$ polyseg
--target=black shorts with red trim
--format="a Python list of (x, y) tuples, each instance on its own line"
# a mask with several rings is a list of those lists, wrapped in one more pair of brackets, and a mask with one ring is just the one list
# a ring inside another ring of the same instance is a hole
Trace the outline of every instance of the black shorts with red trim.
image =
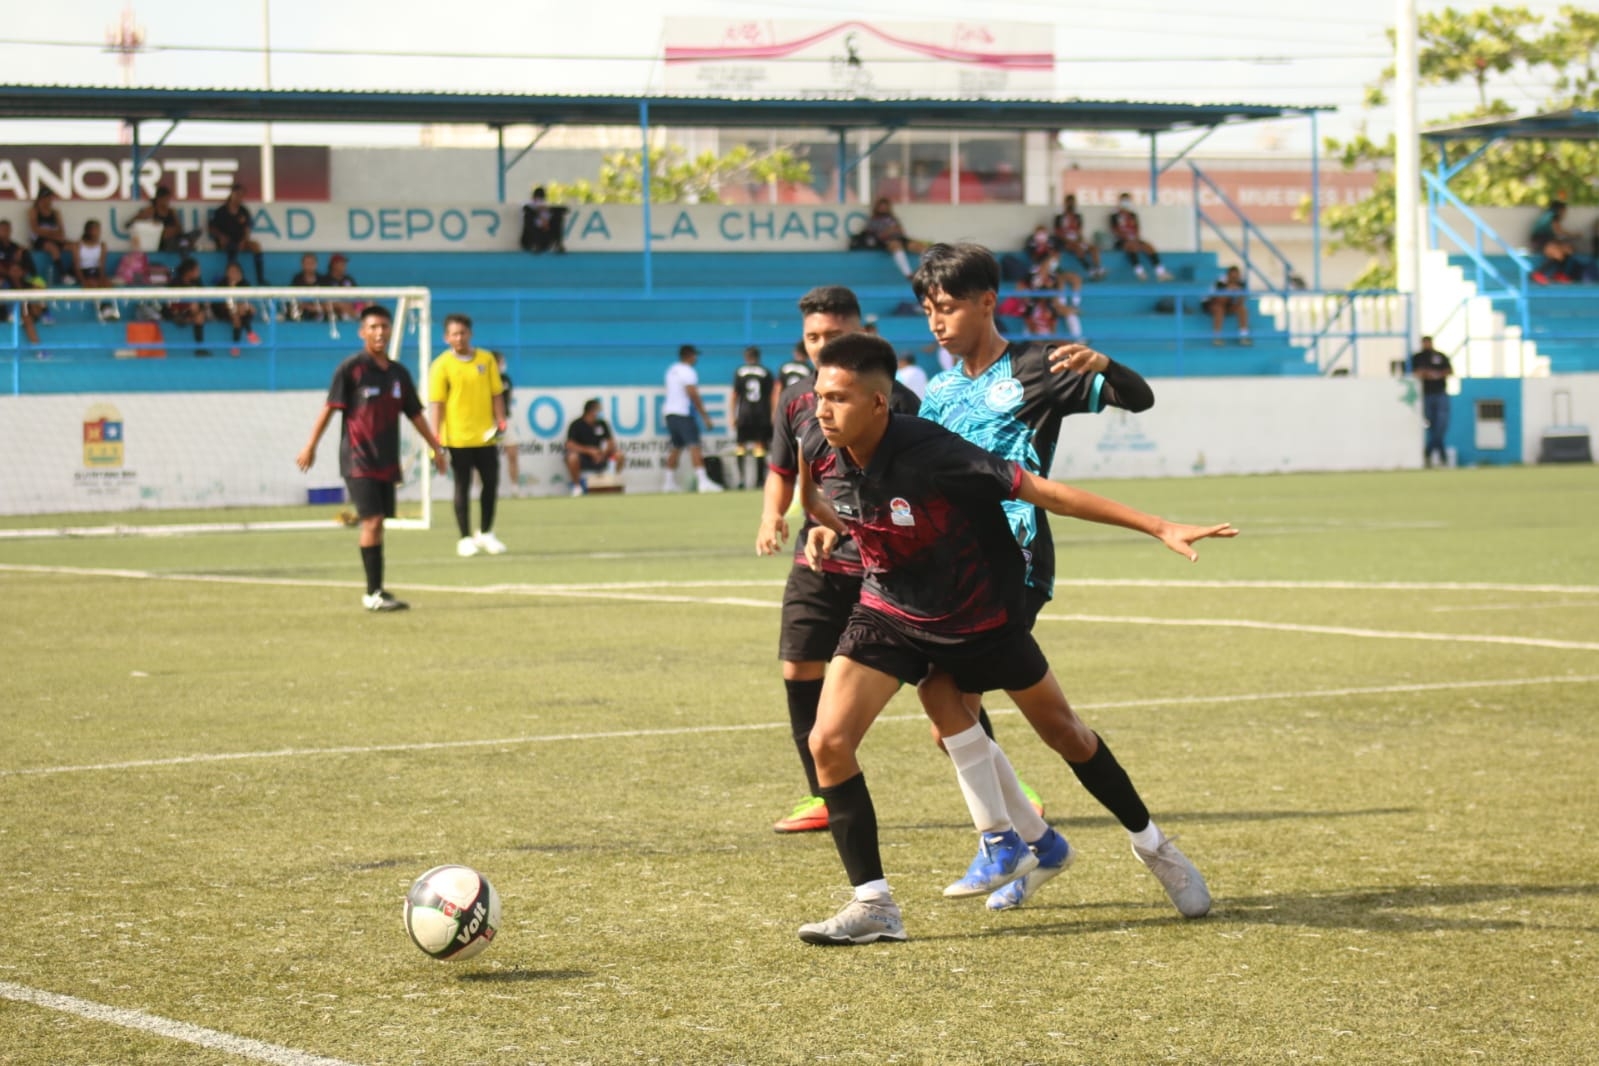
[(395, 482), (364, 477), (350, 477), (345, 479), (348, 499), (355, 508), (358, 517), (363, 519), (375, 516), (390, 518), (395, 516), (396, 488)]
[(860, 605), (851, 614), (835, 653), (910, 684), (918, 684), (934, 666), (950, 674), (962, 692), (1017, 691), (1032, 687), (1044, 678), (1050, 668), (1041, 650), (1024, 625), (1012, 624), (958, 638), (935, 636), (918, 631), (883, 613)]
[(832, 657), (853, 611), (859, 601), (862, 578), (858, 575), (830, 572), (814, 572), (805, 565), (792, 566), (785, 588), (781, 611), (779, 659), (785, 662), (825, 662)]

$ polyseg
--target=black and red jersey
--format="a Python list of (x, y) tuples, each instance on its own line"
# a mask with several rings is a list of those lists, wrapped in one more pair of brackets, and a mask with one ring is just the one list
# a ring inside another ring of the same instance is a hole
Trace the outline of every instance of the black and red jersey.
[[(813, 367), (806, 376), (791, 383), (780, 394), (772, 440), (768, 450), (768, 470), (788, 480), (796, 480), (801, 462), (824, 453), (829, 449), (816, 418), (815, 372)], [(863, 571), (854, 544), (847, 540), (840, 543), (832, 558), (823, 565), (826, 571), (859, 576)], [(890, 410), (913, 416), (919, 411), (921, 400), (913, 391), (896, 381), (890, 396)], [(816, 523), (808, 516), (795, 542), (795, 565), (805, 565), (804, 548), (806, 534)]]
[(958, 642), (1021, 620), (1026, 565), (1003, 506), (1015, 498), (1024, 475), (1020, 464), (1002, 458), (925, 419), (891, 414), (885, 435), (865, 468), (857, 467), (845, 451), (831, 447), (807, 456), (811, 476), (856, 541), (863, 569), (861, 604), (928, 638)]
[(401, 417), (414, 418), (421, 414), (422, 408), (412, 377), (404, 366), (388, 360), (382, 365), (364, 352), (346, 359), (334, 372), (326, 404), (343, 412), (343, 430), (340, 448), (340, 473), (347, 478), (366, 478), (394, 482), (401, 481), (400, 442)]

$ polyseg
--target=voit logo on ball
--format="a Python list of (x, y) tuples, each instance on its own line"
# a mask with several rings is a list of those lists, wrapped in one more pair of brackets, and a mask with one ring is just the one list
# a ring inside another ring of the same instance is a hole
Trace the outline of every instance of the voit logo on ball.
[(83, 466), (90, 469), (109, 469), (122, 467), (124, 462), (124, 442), (122, 417), (117, 408), (109, 404), (95, 404), (85, 412), (82, 428), (83, 450)]

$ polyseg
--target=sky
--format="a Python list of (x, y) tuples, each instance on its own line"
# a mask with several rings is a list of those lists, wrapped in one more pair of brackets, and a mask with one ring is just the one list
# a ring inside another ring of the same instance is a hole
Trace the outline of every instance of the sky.
[[(133, 85), (249, 88), (267, 85), (266, 22), (270, 22), (270, 84), (277, 88), (411, 89), (528, 92), (643, 92), (660, 87), (664, 16), (883, 22), (970, 20), (975, 10), (988, 20), (1045, 24), (1052, 32), (1057, 96), (1095, 99), (1331, 106), (1339, 110), (1320, 121), (1323, 136), (1347, 137), (1364, 123), (1375, 136), (1391, 130), (1390, 115), (1361, 109), (1362, 92), (1392, 58), (1384, 31), (1394, 22), (1396, 0), (1212, 0), (1125, 0), (1116, 6), (1069, 0), (1013, 0), (982, 3), (904, 0), (750, 2), (611, 0), (574, 5), (570, 0), (227, 0), (134, 0), (132, 7), (149, 49), (133, 62)], [(107, 32), (121, 20), (125, 0), (76, 0), (72, 4), (24, 5), (0, 27), (0, 55), (9, 81), (32, 84), (121, 85), (125, 73), (105, 47)], [(1214, 137), (1205, 151), (1308, 151), (1308, 123), (1297, 121), (1256, 125)], [(111, 122), (35, 124), (0, 123), (0, 137), (11, 143), (115, 143), (118, 129)], [(277, 143), (416, 144), (416, 128), (277, 127)], [(181, 124), (169, 143), (259, 143), (261, 128)], [(1471, 85), (1422, 89), (1423, 122), (1464, 110), (1476, 101)], [(1524, 73), (1500, 83), (1497, 93), (1521, 110), (1533, 110), (1550, 88)], [(1561, 0), (1522, 0), (1535, 13), (1554, 16)], [(1448, 6), (1421, 1), (1423, 12)]]

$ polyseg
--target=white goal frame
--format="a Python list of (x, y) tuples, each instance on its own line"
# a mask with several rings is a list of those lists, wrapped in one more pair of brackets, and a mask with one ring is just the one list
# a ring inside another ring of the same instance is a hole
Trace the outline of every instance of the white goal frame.
[[(433, 352), (431, 290), (425, 287), (333, 286), (299, 287), (269, 286), (238, 288), (200, 287), (84, 287), (0, 290), (0, 304), (102, 303), (137, 304), (144, 302), (194, 301), (209, 304), (241, 299), (251, 303), (394, 301), (394, 328), (389, 347), (390, 360), (403, 363), (403, 342), (410, 315), (415, 315), (418, 363), (412, 370), (424, 420), (429, 417), (429, 373)], [(0, 529), (0, 539), (66, 536), (173, 535), (196, 533), (320, 529), (328, 528), (327, 520), (285, 520), (281, 521), (118, 524), (114, 522), (78, 527)], [(417, 470), (420, 508), (418, 517), (387, 519), (386, 529), (430, 529), (431, 525), (434, 466), (425, 443), (410, 428), (401, 430), (401, 470)], [(4, 349), (25, 360), (32, 345), (20, 338), (20, 306), (11, 308), (12, 322), (0, 324), (0, 332), (18, 331), (20, 347)], [(201, 504), (184, 510), (204, 509)]]

